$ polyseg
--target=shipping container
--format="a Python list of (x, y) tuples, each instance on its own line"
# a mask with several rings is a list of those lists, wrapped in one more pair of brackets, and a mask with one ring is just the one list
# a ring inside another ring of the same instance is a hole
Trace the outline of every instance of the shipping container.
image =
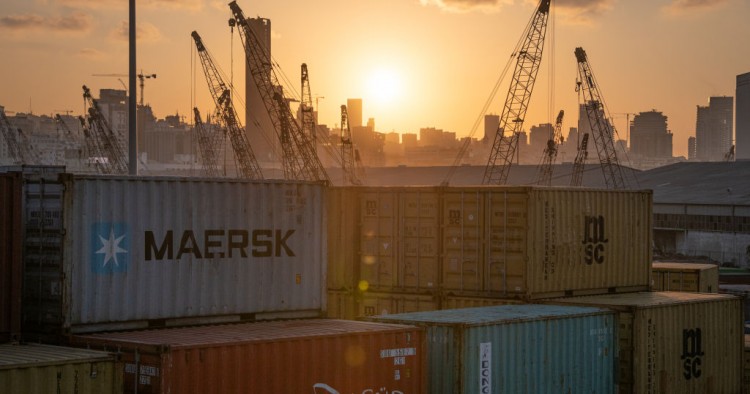
[(471, 308), (491, 306), (508, 305), (516, 305), (523, 304), (523, 301), (516, 299), (506, 299), (494, 297), (471, 297), (457, 296), (448, 294), (441, 296), (440, 309), (454, 309)]
[(0, 393), (57, 393), (96, 394), (122, 393), (122, 366), (115, 361), (115, 356), (106, 352), (37, 344), (1, 344), (0, 349)]
[(742, 389), (743, 327), (741, 319), (741, 307), (739, 297), (717, 294), (673, 292), (642, 292), (635, 293), (563, 298), (548, 301), (555, 304), (604, 307), (618, 312), (618, 380), (620, 393), (739, 393)]
[(613, 312), (598, 308), (539, 305), (507, 305), (490, 307), (459, 309), (377, 316), (370, 319), (380, 322), (414, 325), (425, 328), (428, 348), (427, 391), (432, 394), (447, 393), (612, 393), (614, 389), (615, 316)]
[(726, 294), (730, 294), (738, 297), (742, 300), (743, 310), (743, 321), (750, 322), (750, 285), (736, 284), (719, 284), (719, 293)]
[(438, 289), (464, 296), (510, 298), (529, 300), (548, 297), (642, 291), (649, 290), (651, 273), (652, 191), (621, 191), (566, 188), (482, 186), (478, 187), (407, 187), (351, 188), (359, 192), (347, 195), (360, 209), (360, 223), (350, 223), (350, 232), (360, 234), (360, 277), (373, 291), (430, 292)]
[(22, 261), (22, 178), (20, 174), (0, 174), (0, 343), (19, 339), (21, 328), (21, 305), (22, 291), (21, 287), (22, 279), (21, 265)]
[(713, 264), (703, 264), (670, 262), (654, 262), (652, 265), (652, 290), (657, 291), (675, 291), (709, 293), (717, 293), (719, 288), (719, 273), (718, 266)]
[(65, 174), (25, 180), (23, 189), (24, 257), (23, 331), (48, 335), (183, 324), (321, 316), (325, 307), (326, 232), (324, 186), (316, 183), (273, 181), (252, 182), (236, 180), (109, 176), (79, 176)]
[(360, 275), (360, 244), (361, 238), (358, 231), (352, 231), (360, 220), (360, 213), (357, 194), (358, 190), (354, 188), (332, 187), (326, 190), (327, 217), (328, 235), (327, 233), (328, 250), (327, 289), (334, 291), (344, 290), (349, 291), (353, 290), (358, 284)]
[(429, 292), (437, 289), (439, 278), (439, 246), (440, 242), (439, 229), (439, 194), (437, 188), (428, 187), (370, 188), (354, 188), (359, 192), (353, 195), (359, 200), (351, 202), (360, 208), (360, 223), (352, 223), (350, 228), (360, 235), (360, 280), (365, 281), (368, 287), (374, 290), (416, 292)]
[(744, 339), (743, 365), (743, 393), (750, 393), (750, 334), (745, 334)]
[(358, 317), (410, 312), (431, 311), (438, 310), (440, 300), (438, 294), (421, 294), (386, 292), (374, 292), (366, 291), (357, 296), (358, 304)]
[(328, 290), (327, 295), (327, 302), (326, 317), (332, 319), (340, 319), (355, 320), (358, 314), (358, 303), (361, 302), (361, 295), (358, 297), (355, 296), (358, 292), (346, 290)]
[(124, 389), (126, 393), (187, 393), (315, 393), (319, 394), (348, 393), (424, 393), (423, 373), (425, 356), (423, 329), (409, 326), (340, 320), (312, 319), (247, 323), (227, 325), (77, 335), (72, 338), (74, 345), (96, 348), (117, 349), (124, 363)]

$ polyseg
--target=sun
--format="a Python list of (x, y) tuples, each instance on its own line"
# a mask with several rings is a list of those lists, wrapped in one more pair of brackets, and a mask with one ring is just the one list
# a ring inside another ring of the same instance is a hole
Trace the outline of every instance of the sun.
[(371, 72), (367, 80), (368, 97), (376, 103), (382, 105), (389, 104), (398, 101), (401, 97), (403, 93), (402, 89), (403, 83), (401, 76), (395, 69), (386, 67), (376, 69)]

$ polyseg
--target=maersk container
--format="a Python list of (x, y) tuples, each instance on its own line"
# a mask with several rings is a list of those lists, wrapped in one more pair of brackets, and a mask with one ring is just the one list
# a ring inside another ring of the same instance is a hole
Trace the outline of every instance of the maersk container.
[(22, 179), (21, 174), (0, 174), (0, 343), (15, 339), (20, 339), (21, 321), (22, 275), (21, 271), (22, 253), (22, 192)]
[(313, 393), (322, 394), (347, 393), (424, 393), (424, 334), (422, 329), (410, 326), (338, 320), (314, 319), (262, 322), (225, 325), (80, 335), (72, 337), (74, 345), (117, 350), (124, 363), (124, 392), (152, 393), (271, 393), (284, 394)]
[(614, 392), (614, 347), (615, 316), (613, 312), (600, 308), (539, 305), (507, 305), (489, 307), (458, 309), (377, 316), (370, 319), (380, 322), (415, 325), (426, 329), (428, 366), (426, 373), (428, 378), (427, 392), (432, 394), (443, 393), (610, 393)]
[(672, 292), (642, 292), (638, 293), (561, 298), (548, 301), (555, 304), (603, 307), (618, 311), (618, 381), (620, 393), (740, 393), (742, 389), (743, 363), (743, 330), (740, 300), (731, 295)]
[(37, 344), (1, 344), (0, 349), (0, 393), (60, 393), (97, 394), (122, 393), (122, 367), (115, 361), (115, 356), (106, 352)]
[(293, 317), (318, 317), (325, 308), (326, 225), (325, 220), (324, 186), (313, 183), (276, 181), (258, 182), (230, 180), (144, 177), (84, 176), (63, 175), (40, 182), (26, 181), (24, 188), (24, 329), (29, 332), (57, 335), (69, 332), (85, 332), (167, 325)]
[(654, 262), (652, 265), (652, 290), (657, 291), (675, 291), (709, 293), (715, 293), (719, 292), (719, 273), (718, 266), (714, 264), (703, 264), (671, 262)]

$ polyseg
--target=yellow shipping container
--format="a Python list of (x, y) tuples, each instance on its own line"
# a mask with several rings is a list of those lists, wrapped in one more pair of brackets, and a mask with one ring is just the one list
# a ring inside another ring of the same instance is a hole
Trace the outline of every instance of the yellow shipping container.
[(366, 292), (362, 295), (362, 299), (359, 304), (357, 317), (403, 313), (439, 310), (439, 301), (438, 297), (432, 295), (400, 293)]
[(654, 262), (652, 265), (652, 289), (655, 291), (675, 291), (709, 293), (717, 293), (719, 288), (719, 271), (717, 265), (709, 264), (681, 263), (677, 262)]

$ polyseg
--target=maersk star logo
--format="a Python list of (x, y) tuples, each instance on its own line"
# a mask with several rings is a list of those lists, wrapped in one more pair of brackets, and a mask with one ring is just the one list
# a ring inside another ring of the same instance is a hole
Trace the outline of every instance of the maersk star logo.
[(92, 225), (91, 238), (91, 253), (92, 271), (96, 273), (107, 273), (126, 272), (129, 264), (129, 248), (128, 227), (126, 223), (108, 223), (95, 223)]

